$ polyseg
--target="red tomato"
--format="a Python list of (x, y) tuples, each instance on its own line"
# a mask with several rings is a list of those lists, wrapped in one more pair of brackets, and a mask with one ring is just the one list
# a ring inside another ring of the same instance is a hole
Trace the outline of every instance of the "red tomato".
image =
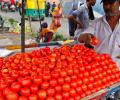
[(92, 41), (91, 44), (95, 46), (99, 43), (99, 42), (96, 37), (92, 37)]
[(83, 82), (81, 81), (83, 80), (79, 79), (77, 81), (77, 85), (80, 86), (81, 86)]
[(6, 96), (6, 99), (9, 100), (18, 100), (18, 94), (13, 92), (10, 93), (9, 92)]
[(27, 97), (23, 96), (19, 97), (19, 100), (28, 100)]
[(58, 79), (57, 78), (59, 77), (59, 73), (54, 71), (54, 72), (51, 73), (52, 78)]
[(33, 78), (33, 82), (38, 85), (40, 85), (42, 82), (42, 78), (38, 76), (37, 76)]
[(53, 97), (47, 97), (46, 100), (55, 100), (55, 98)]
[(58, 82), (61, 86), (64, 82), (64, 79), (62, 78), (58, 78)]
[(77, 82), (73, 82), (69, 85), (73, 88), (77, 88)]
[(8, 93), (12, 93), (14, 91), (10, 90), (12, 89), (8, 87), (3, 90), (3, 95), (7, 95)]
[(31, 80), (28, 78), (24, 78), (21, 83), (24, 87), (29, 87), (31, 84)]
[(64, 70), (63, 69), (60, 73), (61, 77), (63, 77), (67, 76), (67, 72)]
[(80, 94), (81, 94), (82, 90), (82, 88), (80, 86), (76, 88), (77, 93)]
[(56, 85), (55, 90), (58, 94), (59, 93), (62, 91), (62, 87), (60, 85)]
[(84, 84), (88, 84), (89, 83), (89, 79), (88, 78), (84, 78), (83, 81)]
[(90, 90), (94, 88), (93, 84), (90, 83), (87, 85)]
[(76, 95), (76, 93), (75, 89), (71, 89), (70, 91), (70, 95), (73, 97), (77, 96)]
[(56, 94), (55, 97), (56, 100), (62, 100), (62, 95), (60, 94)]
[(33, 94), (32, 93), (29, 97), (29, 100), (38, 100), (37, 95)]
[(15, 92), (19, 92), (21, 88), (21, 87), (20, 83), (16, 82), (15, 82), (11, 84), (11, 89)]
[(68, 83), (72, 82), (71, 81), (71, 80), (70, 76), (66, 76), (65, 78), (65, 82)]
[(7, 87), (7, 83), (2, 82), (4, 83), (0, 82), (0, 91), (1, 91), (5, 88)]
[(49, 82), (50, 86), (54, 87), (55, 86), (57, 85), (57, 81), (55, 79), (51, 79)]
[(87, 91), (87, 86), (86, 85), (82, 85), (82, 89), (83, 91)]
[(55, 89), (54, 88), (50, 88), (47, 90), (47, 94), (50, 96), (53, 96), (55, 93)]
[(37, 93), (38, 91), (38, 85), (34, 84), (30, 86), (30, 91), (33, 93)]
[(73, 70), (72, 69), (68, 69), (67, 72), (68, 75), (72, 76), (73, 74)]
[(68, 99), (69, 97), (69, 92), (63, 92), (62, 95), (63, 99)]
[(72, 81), (76, 81), (77, 79), (77, 75), (72, 75), (71, 78)]
[(44, 74), (43, 76), (43, 80), (46, 81), (50, 80), (51, 79), (51, 75), (49, 74)]
[(30, 94), (30, 89), (28, 88), (21, 88), (21, 92), (20, 90), (21, 95), (25, 96), (29, 96)]
[(45, 99), (47, 96), (47, 94), (45, 90), (39, 90), (38, 93), (38, 97), (41, 99)]
[(46, 89), (49, 87), (49, 83), (48, 82), (44, 82), (41, 84), (41, 88), (45, 90)]
[(67, 83), (65, 83), (65, 85), (64, 83), (62, 87), (63, 91), (68, 92), (66, 91), (70, 91), (70, 85)]

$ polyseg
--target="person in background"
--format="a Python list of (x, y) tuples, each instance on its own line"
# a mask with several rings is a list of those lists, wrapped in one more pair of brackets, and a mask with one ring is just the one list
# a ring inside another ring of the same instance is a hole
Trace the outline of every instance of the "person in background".
[(89, 9), (88, 8), (95, 5), (96, 1), (97, 0), (86, 0), (86, 2), (81, 5), (79, 5), (79, 8), (72, 13), (69, 17), (69, 20), (73, 20), (76, 24), (77, 22), (77, 28), (75, 32), (75, 40), (77, 36), (78, 35), (83, 31), (89, 26), (90, 17), (89, 16)]
[(120, 68), (120, 58), (117, 56), (120, 56), (120, 12), (119, 8), (120, 4), (120, 0), (102, 0), (103, 6), (105, 14), (104, 16), (100, 18), (93, 21), (87, 29), (78, 36), (78, 40), (79, 42), (83, 42), (87, 44), (90, 44), (91, 46), (91, 39), (94, 35), (98, 40), (99, 42), (98, 44), (94, 49), (99, 53), (105, 53), (109, 54), (118, 65)]
[(53, 2), (51, 12), (53, 12), (56, 6), (55, 2)]
[(41, 38), (43, 42), (50, 42), (50, 40), (51, 40), (54, 33), (52, 30), (48, 29), (48, 24), (45, 22), (43, 22), (41, 26), (40, 35), (40, 40)]
[(50, 29), (54, 31), (55, 33), (59, 30), (57, 29), (61, 27), (61, 23), (60, 19), (62, 16), (62, 10), (60, 2), (57, 7), (55, 7), (54, 11), (52, 13), (52, 20), (50, 25)]
[[(77, 23), (75, 23), (75, 21), (68, 19), (69, 29), (70, 40), (71, 39), (75, 38), (74, 37), (74, 33), (77, 27)], [(78, 6), (78, 4), (77, 3), (73, 3), (72, 8), (69, 13), (70, 16), (73, 12), (73, 11), (77, 10)]]
[(45, 13), (47, 18), (49, 16), (50, 12), (49, 13), (50, 9), (50, 6), (51, 8), (50, 2), (47, 2), (46, 5), (46, 9), (45, 7), (46, 12)]

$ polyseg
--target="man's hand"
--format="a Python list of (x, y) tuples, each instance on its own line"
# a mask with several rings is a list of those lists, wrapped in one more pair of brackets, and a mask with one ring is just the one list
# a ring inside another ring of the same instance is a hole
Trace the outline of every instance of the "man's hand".
[(92, 38), (93, 37), (95, 36), (89, 33), (84, 33), (86, 34), (81, 34), (78, 39), (78, 41), (82, 43), (91, 44)]
[[(119, 54), (116, 58), (120, 59), (120, 55)], [(120, 48), (120, 44), (118, 47)]]

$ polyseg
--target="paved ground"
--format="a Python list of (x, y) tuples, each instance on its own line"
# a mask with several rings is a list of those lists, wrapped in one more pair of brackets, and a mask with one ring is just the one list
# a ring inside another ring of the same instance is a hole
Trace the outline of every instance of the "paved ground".
[[(0, 31), (0, 47), (1, 45), (16, 44), (20, 44), (21, 42), (20, 43), (21, 38), (20, 37), (20, 33), (19, 35), (13, 34), (12, 34), (5, 32), (1, 33)], [(19, 22), (21, 22), (21, 18), (18, 12), (11, 12), (5, 13), (7, 12), (1, 12), (0, 10), (0, 15), (2, 15), (2, 17), (7, 18), (13, 18)], [(68, 23), (67, 19), (62, 19), (64, 18), (61, 19), (62, 25), (61, 27), (58, 31), (58, 33), (63, 34), (64, 37), (68, 37), (69, 36), (68, 33)], [(40, 26), (40, 22), (38, 21), (33, 21), (31, 22), (32, 30), (34, 33), (38, 31)], [(48, 17), (43, 21), (48, 22), (49, 26), (51, 21), (51, 20), (50, 16), (48, 19)], [(27, 34), (26, 35), (26, 40), (31, 38), (31, 36)]]

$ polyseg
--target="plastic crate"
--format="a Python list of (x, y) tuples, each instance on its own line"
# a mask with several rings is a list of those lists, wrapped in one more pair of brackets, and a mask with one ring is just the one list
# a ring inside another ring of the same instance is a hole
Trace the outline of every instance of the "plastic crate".
[(25, 12), (25, 16), (38, 17), (39, 17), (39, 15), (40, 13), (40, 16), (43, 16), (41, 17), (45, 16), (45, 10), (43, 9), (39, 10), (39, 11), (38, 13), (38, 10), (32, 9), (26, 9)]

